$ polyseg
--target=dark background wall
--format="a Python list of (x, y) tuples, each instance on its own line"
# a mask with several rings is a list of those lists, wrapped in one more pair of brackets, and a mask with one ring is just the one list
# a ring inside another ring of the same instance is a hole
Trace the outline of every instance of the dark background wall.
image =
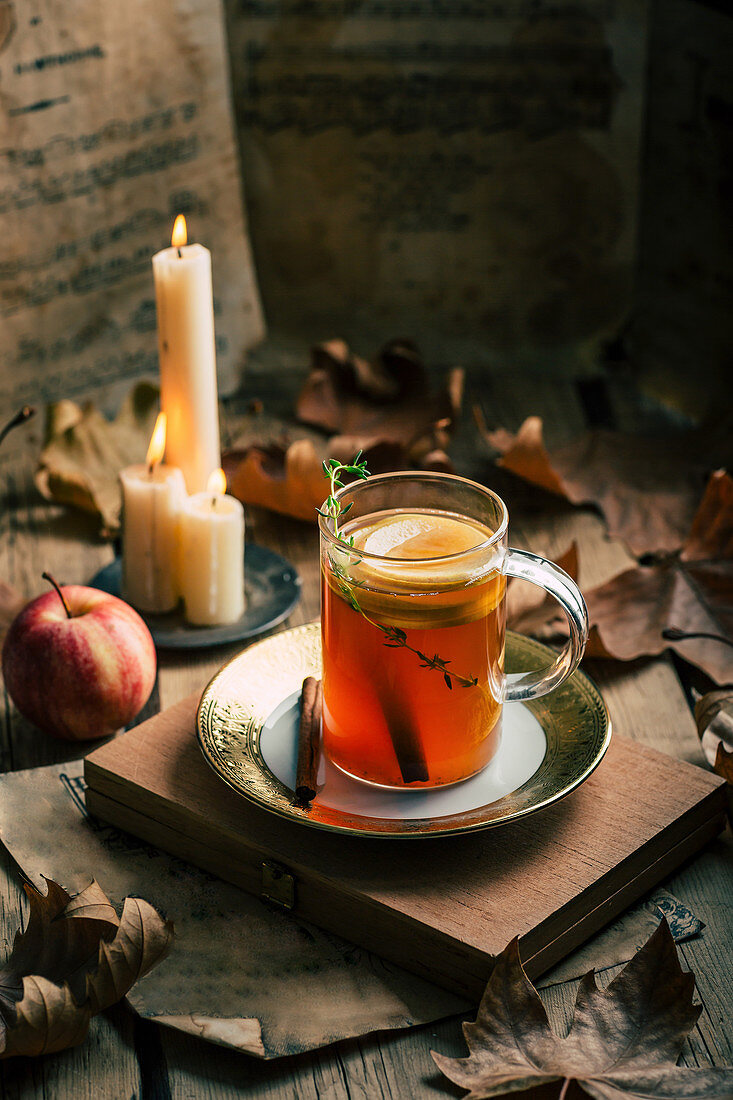
[(227, 0), (234, 99), (253, 244), (268, 324), (312, 339), (339, 332), (365, 345), (400, 331), (416, 336), (434, 356), (457, 357), (481, 367), (574, 374), (591, 373), (610, 363), (680, 410), (695, 415), (727, 393), (731, 379), (731, 187), (733, 128), (733, 19), (724, 6), (681, 0), (590, 0), (558, 4), (543, 0), (370, 0)]
[(654, 0), (651, 11), (645, 140), (643, 148), (638, 266), (628, 343), (629, 357), (647, 386), (667, 403), (700, 414), (710, 403), (733, 399), (733, 8), (729, 3), (705, 4), (690, 0)]

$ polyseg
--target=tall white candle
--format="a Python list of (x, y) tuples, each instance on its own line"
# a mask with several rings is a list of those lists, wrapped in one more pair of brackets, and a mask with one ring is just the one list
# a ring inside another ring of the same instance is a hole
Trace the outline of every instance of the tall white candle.
[(140, 610), (148, 612), (164, 612), (174, 609), (180, 597), (177, 575), (179, 517), (186, 495), (183, 475), (179, 468), (159, 464), (165, 450), (165, 414), (160, 413), (152, 436), (146, 463), (128, 467), (120, 472), (123, 497), (122, 537), (123, 545), (122, 570), (123, 597)]
[(196, 625), (212, 625), (236, 622), (244, 613), (244, 512), (241, 504), (233, 497), (225, 495), (226, 483), (223, 471), (217, 470), (211, 477), (206, 491), (189, 497), (182, 508), (180, 528), (180, 579), (186, 619)]
[(156, 297), (161, 393), (161, 406), (168, 418), (167, 460), (182, 470), (189, 494), (204, 491), (211, 471), (221, 466), (216, 371), (211, 252), (200, 244), (187, 245), (185, 218), (180, 214), (174, 226), (172, 245), (152, 257)]

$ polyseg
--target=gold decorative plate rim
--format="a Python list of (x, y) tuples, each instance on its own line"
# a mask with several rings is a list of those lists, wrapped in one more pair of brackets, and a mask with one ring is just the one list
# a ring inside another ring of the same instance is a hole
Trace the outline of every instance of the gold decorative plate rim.
[[(259, 744), (262, 728), (277, 706), (300, 688), (305, 675), (321, 675), (320, 624), (316, 622), (281, 632), (255, 643), (226, 663), (214, 676), (203, 692), (196, 716), (197, 737), (205, 759), (224, 782), (238, 793), (266, 810), (291, 821), (331, 832), (387, 839), (412, 839), (461, 834), (504, 825), (546, 808), (575, 791), (598, 767), (608, 748), (612, 734), (610, 717), (598, 687), (584, 672), (578, 671), (550, 694), (524, 704), (539, 721), (547, 742), (545, 757), (536, 772), (520, 787), (494, 802), (437, 818), (381, 818), (352, 814), (314, 801), (308, 808), (294, 804), (294, 793), (267, 768)], [(524, 672), (555, 660), (551, 649), (532, 639), (507, 631), (506, 659), (509, 672)]]

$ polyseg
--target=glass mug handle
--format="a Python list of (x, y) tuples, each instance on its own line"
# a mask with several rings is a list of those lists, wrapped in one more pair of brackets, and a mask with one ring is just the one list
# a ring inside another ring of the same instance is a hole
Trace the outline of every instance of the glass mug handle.
[(522, 550), (508, 549), (505, 555), (502, 570), (506, 576), (530, 581), (554, 596), (566, 614), (570, 630), (570, 638), (550, 669), (527, 672), (520, 676), (510, 684), (505, 681), (503, 702), (524, 701), (544, 695), (556, 688), (576, 669), (582, 657), (589, 633), (588, 613), (584, 599), (577, 585), (564, 570), (543, 558)]

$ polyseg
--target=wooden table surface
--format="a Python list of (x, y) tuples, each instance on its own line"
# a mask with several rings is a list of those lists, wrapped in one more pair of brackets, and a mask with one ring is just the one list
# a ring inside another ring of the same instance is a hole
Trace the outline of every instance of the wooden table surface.
[[(462, 1093), (439, 1075), (429, 1054), (432, 1048), (455, 1056), (464, 1053), (459, 1019), (345, 1042), (299, 1057), (265, 1063), (141, 1020), (123, 1004), (93, 1019), (87, 1042), (76, 1049), (34, 1060), (17, 1058), (1, 1064), (0, 1093), (3, 1099), (39, 1097), (78, 1100), (226, 1098), (243, 1095), (255, 1098), (401, 1098), (457, 1096)], [(477, 374), (469, 379), (465, 418), (452, 450), (459, 472), (481, 477), (503, 494), (511, 507), (511, 542), (551, 557), (561, 554), (575, 537), (581, 552), (581, 586), (592, 586), (614, 575), (630, 561), (621, 543), (608, 541), (601, 518), (590, 509), (576, 509), (526, 490), (506, 475), (494, 473), (470, 419), (471, 402), (480, 403), (489, 422), (515, 428), (529, 413), (544, 416), (550, 443), (567, 438), (590, 423), (603, 423), (631, 430), (644, 428), (650, 414), (631, 396), (628, 387), (597, 381), (578, 383), (536, 377)], [(32, 476), (38, 452), (38, 429), (20, 453), (0, 466), (0, 576), (30, 598), (44, 589), (41, 573), (49, 569), (64, 583), (84, 583), (113, 556), (112, 546), (97, 539), (94, 521), (43, 502), (33, 487)], [(685, 1066), (733, 1063), (733, 998), (730, 979), (733, 889), (730, 830), (664, 884), (707, 924), (702, 936), (680, 946), (683, 964), (696, 971), (698, 996), (705, 1007), (682, 1055)], [(586, 661), (586, 668), (601, 687), (617, 731), (670, 754), (704, 766), (689, 703), (689, 671), (664, 657), (625, 665)], [(250, 508), (247, 517), (249, 539), (272, 547), (296, 563), (303, 580), (303, 598), (285, 626), (307, 623), (319, 614), (316, 527)], [(80, 746), (52, 740), (25, 723), (4, 694), (0, 746), (0, 768), (12, 771), (80, 757)], [(271, 344), (251, 360), (246, 379), (246, 398), (264, 397), (266, 410), (281, 413), (288, 408), (306, 362), (286, 345)], [(218, 650), (161, 654), (157, 689), (151, 704), (163, 708), (203, 685), (239, 647), (224, 647)], [(0, 939), (6, 952), (23, 911), (19, 875), (4, 850), (0, 850)], [(571, 981), (542, 993), (554, 1025), (561, 1030), (568, 1021), (576, 984)], [(236, 402), (229, 401), (223, 413), (225, 426)]]

